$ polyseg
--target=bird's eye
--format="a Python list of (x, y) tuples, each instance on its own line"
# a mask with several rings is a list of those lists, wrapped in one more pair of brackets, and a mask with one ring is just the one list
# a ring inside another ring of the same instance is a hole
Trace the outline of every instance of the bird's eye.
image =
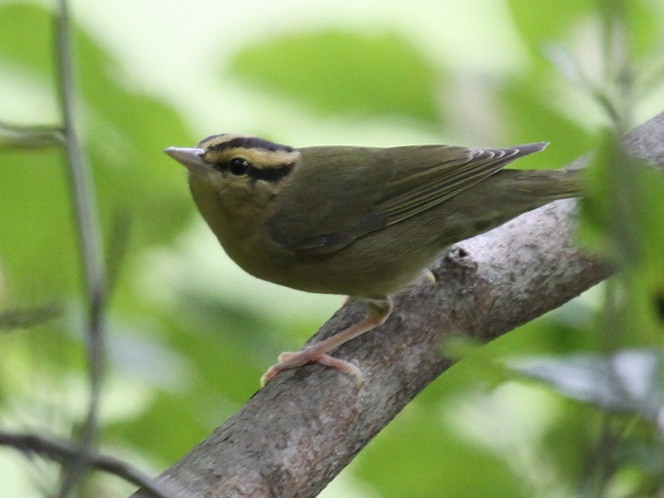
[(238, 176), (247, 174), (247, 173), (251, 166), (251, 162), (239, 157), (237, 157), (230, 160), (229, 165), (229, 171), (234, 175)]

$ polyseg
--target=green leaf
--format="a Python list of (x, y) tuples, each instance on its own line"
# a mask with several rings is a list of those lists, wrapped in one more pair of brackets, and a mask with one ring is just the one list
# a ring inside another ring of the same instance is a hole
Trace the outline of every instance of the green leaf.
[[(76, 129), (86, 142), (106, 242), (114, 238), (118, 218), (124, 220), (119, 236), (133, 250), (173, 237), (193, 212), (193, 204), (189, 198), (184, 171), (161, 151), (168, 145), (194, 143), (179, 116), (169, 107), (132, 84), (128, 72), (84, 31), (79, 29), (74, 36), (75, 76), (79, 97), (75, 103), (79, 125)], [(25, 297), (32, 301), (45, 293), (60, 298), (77, 281), (78, 267), (76, 240), (63, 152), (57, 146), (49, 149), (21, 151), (0, 150), (0, 166), (3, 180), (0, 184), (0, 197), (4, 200), (0, 236), (3, 241), (2, 263), (7, 267), (6, 280), (14, 292), (12, 297), (19, 302)], [(29, 4), (0, 5), (0, 61), (12, 62), (8, 70), (31, 74), (41, 81), (56, 106), (52, 15), (48, 10)]]
[[(29, 151), (0, 151), (0, 167), (2, 174), (0, 185), (0, 197), (3, 201), (0, 228), (0, 238), (2, 242), (2, 253), (3, 277), (11, 290), (11, 294), (22, 307), (30, 304), (41, 305), (49, 303), (56, 297), (60, 299), (78, 282), (77, 247), (67, 191), (68, 187), (58, 150), (33, 150)], [(18, 296), (26, 297), (29, 301), (23, 301)]]
[(438, 74), (430, 62), (409, 41), (394, 33), (387, 32), (371, 35), (338, 30), (330, 30), (316, 33), (291, 34), (246, 47), (236, 55), (230, 66), (230, 72), (278, 96), (283, 96), (299, 103), (304, 103), (323, 115), (337, 115), (366, 117), (391, 116), (413, 118), (435, 124), (440, 123), (440, 106), (436, 99)]
[(552, 102), (548, 82), (550, 75), (550, 68), (544, 68), (508, 81), (498, 93), (506, 133), (520, 141), (549, 141), (550, 145), (544, 153), (533, 156), (533, 161), (537, 160), (536, 168), (560, 168), (587, 151), (591, 143), (587, 133), (576, 120), (567, 116)]
[(639, 282), (631, 292), (637, 292), (636, 287), (642, 288), (652, 295), (659, 291), (664, 280), (664, 260), (661, 256), (664, 245), (664, 206), (661, 201), (664, 195), (664, 175), (657, 169), (640, 160), (626, 156), (619, 141), (612, 132), (607, 132), (601, 137), (599, 146), (594, 158), (587, 170), (587, 191), (581, 203), (582, 209), (581, 240), (624, 270), (628, 270)]
[(516, 28), (528, 47), (532, 50), (538, 51), (546, 44), (553, 40), (558, 40), (565, 37), (586, 16), (594, 13), (595, 2), (591, 0), (562, 0), (554, 2), (546, 0), (531, 0), (527, 2), (520, 0), (509, 0), (507, 4), (510, 11)]
[[(441, 408), (426, 410), (409, 407), (367, 447), (357, 461), (352, 464), (358, 476), (371, 483), (384, 498), (409, 498), (457, 496), (467, 498), (494, 496), (507, 496), (512, 497), (531, 496), (521, 480), (511, 472), (507, 461), (487, 450), (460, 440), (449, 423), (441, 423)], [(477, 469), (481, 469), (482, 479), (477, 478)]]
[(659, 353), (649, 350), (623, 350), (611, 355), (592, 354), (577, 354), (560, 357), (531, 357), (512, 361), (508, 364), (516, 371), (529, 377), (543, 381), (561, 395), (577, 400), (593, 404), (602, 409), (634, 413), (650, 420), (655, 420), (663, 407), (663, 397), (660, 379), (662, 359)]
[[(53, 23), (49, 10), (33, 5), (16, 3), (0, 5), (0, 60), (20, 66), (36, 75), (47, 83), (55, 73), (55, 65), (53, 45)], [(55, 87), (51, 85), (49, 91), (55, 104)]]

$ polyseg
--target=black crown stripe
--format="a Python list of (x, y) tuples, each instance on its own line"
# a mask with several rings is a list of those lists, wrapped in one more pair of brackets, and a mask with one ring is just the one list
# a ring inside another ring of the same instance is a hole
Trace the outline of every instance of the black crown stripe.
[(260, 149), (277, 152), (276, 151), (292, 152), (293, 148), (289, 146), (274, 143), (264, 139), (256, 137), (238, 137), (231, 140), (210, 146), (210, 150), (219, 151), (236, 148), (256, 149)]

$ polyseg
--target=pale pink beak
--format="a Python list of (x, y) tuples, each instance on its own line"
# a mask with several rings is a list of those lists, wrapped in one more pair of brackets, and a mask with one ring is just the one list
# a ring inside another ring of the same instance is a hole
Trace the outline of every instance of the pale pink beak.
[(204, 150), (199, 148), (191, 148), (169, 147), (164, 150), (164, 152), (182, 164), (191, 172), (197, 174), (207, 174), (210, 170), (211, 166), (202, 159)]

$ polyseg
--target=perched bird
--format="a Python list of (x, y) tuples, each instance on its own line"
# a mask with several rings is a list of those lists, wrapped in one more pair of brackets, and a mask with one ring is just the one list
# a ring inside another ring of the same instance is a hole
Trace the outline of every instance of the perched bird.
[(494, 228), (518, 215), (558, 199), (576, 196), (580, 191), (578, 172), (567, 170), (505, 170), (504, 166), (517, 158), (543, 150), (547, 143), (535, 143), (500, 149), (476, 149), (446, 145), (419, 145), (394, 147), (320, 146), (294, 148), (251, 136), (221, 133), (204, 138), (196, 148), (168, 147), (165, 152), (188, 168), (190, 189), (198, 209), (230, 257), (248, 273), (265, 280), (304, 291), (354, 296), (367, 304), (367, 315), (363, 320), (329, 338), (293, 353), (283, 353), (261, 379), (263, 385), (280, 372), (314, 361), (354, 375), (361, 382), (361, 372), (355, 365), (329, 355), (329, 351), (385, 322), (394, 307), (389, 296), (414, 281), (446, 246)]

